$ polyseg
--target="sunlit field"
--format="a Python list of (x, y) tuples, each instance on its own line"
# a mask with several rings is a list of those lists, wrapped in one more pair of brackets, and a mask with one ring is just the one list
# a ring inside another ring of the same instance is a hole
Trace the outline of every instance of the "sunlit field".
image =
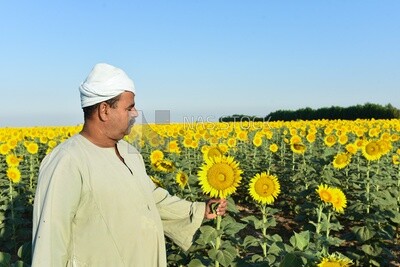
[[(193, 246), (186, 253), (167, 239), (168, 261), (169, 266), (393, 266), (399, 266), (400, 246), (400, 120), (374, 120), (338, 121), (319, 120), (315, 121), (271, 122), (197, 123), (136, 125), (125, 139), (139, 149), (146, 164), (149, 176), (157, 186), (165, 187), (171, 193), (192, 201), (203, 201), (211, 197), (227, 198), (230, 204), (228, 215), (204, 222), (195, 238)], [(0, 128), (0, 224), (0, 263), (29, 267), (30, 259), (31, 220), (32, 207), (39, 166), (42, 158), (59, 144), (80, 131), (81, 126), (58, 127)]]

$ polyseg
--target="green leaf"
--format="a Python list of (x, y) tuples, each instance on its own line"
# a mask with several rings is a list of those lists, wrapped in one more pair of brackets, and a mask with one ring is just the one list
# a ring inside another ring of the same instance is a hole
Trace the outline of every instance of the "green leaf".
[(398, 212), (396, 212), (393, 217), (390, 218), (390, 220), (394, 223), (400, 224), (400, 213)]
[(215, 261), (216, 260), (223, 266), (228, 266), (232, 263), (235, 258), (237, 254), (236, 249), (233, 247), (229, 245), (222, 247), (218, 250), (214, 249), (209, 250), (208, 253), (209, 257)]
[(251, 261), (254, 263), (263, 261), (265, 259), (260, 255), (256, 254), (251, 257)]
[(13, 265), (12, 263), (11, 267), (27, 267), (31, 266), (27, 264), (22, 261), (18, 260), (20, 261), (16, 261)]
[(367, 227), (365, 226), (355, 226), (352, 228), (352, 232), (356, 235), (357, 240), (361, 242), (364, 242), (372, 238), (375, 234), (376, 233)]
[(199, 228), (202, 234), (201, 234), (198, 240), (198, 242), (200, 238), (204, 243), (201, 244), (206, 244), (212, 241), (214, 242), (215, 241), (218, 234), (216, 229), (208, 225), (206, 225)]
[(252, 224), (255, 229), (261, 229), (263, 221), (261, 220), (256, 217), (252, 215), (250, 216), (248, 216), (242, 219), (244, 221), (249, 223), (253, 223)]
[(228, 205), (227, 207), (227, 211), (230, 213), (238, 213), (239, 211), (232, 197), (228, 197), (227, 200)]
[(207, 267), (198, 259), (193, 259), (193, 261), (192, 259), (188, 265), (188, 267)]
[(221, 227), (222, 229), (225, 234), (229, 236), (233, 236), (234, 235), (244, 228), (247, 227), (245, 226), (247, 225), (236, 222), (232, 217), (226, 217), (222, 220)]
[(11, 255), (9, 253), (1, 252), (0, 253), (0, 266), (3, 267), (10, 266), (11, 262)]
[(275, 234), (273, 235), (268, 237), (268, 239), (273, 241), (276, 242), (283, 242), (283, 240), (281, 236), (277, 234)]
[(343, 240), (339, 238), (330, 236), (326, 239), (329, 245), (338, 246), (343, 243)]
[(268, 250), (268, 254), (279, 255), (279, 253), (283, 250), (275, 243), (274, 243), (270, 245)]
[(366, 244), (363, 244), (365, 245), (361, 245), (363, 246), (361, 247), (364, 252), (369, 255), (373, 256), (377, 256), (382, 252), (382, 248), (378, 247), (379, 246), (374, 246), (374, 247), (370, 245)]
[(253, 236), (248, 235), (248, 236), (245, 237), (243, 242), (243, 246), (246, 248), (254, 246), (256, 246), (260, 245), (259, 239), (258, 239)]
[(31, 253), (32, 249), (31, 242), (26, 242), (28, 243), (24, 243), (18, 250), (18, 257), (25, 262), (30, 262), (31, 258)]
[(281, 263), (280, 263), (279, 267), (299, 267), (304, 266), (301, 258), (295, 254), (293, 253), (289, 253), (285, 255)]
[(304, 231), (299, 233), (294, 232), (294, 237), (293, 235), (290, 239), (290, 243), (292, 244), (292, 246), (302, 251), (308, 246), (310, 238), (310, 232), (308, 231)]

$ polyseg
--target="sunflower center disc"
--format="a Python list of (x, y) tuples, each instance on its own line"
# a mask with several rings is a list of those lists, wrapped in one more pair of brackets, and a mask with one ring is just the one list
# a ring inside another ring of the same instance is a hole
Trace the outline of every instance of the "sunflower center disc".
[(263, 192), (265, 194), (267, 194), (269, 186), (265, 184), (262, 186)]
[(226, 180), (226, 176), (223, 174), (219, 174), (218, 176), (218, 180), (222, 182)]

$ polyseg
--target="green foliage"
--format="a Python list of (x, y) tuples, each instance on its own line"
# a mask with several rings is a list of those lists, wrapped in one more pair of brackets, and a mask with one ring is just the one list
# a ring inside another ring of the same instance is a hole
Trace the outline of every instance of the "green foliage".
[(326, 107), (315, 109), (308, 107), (292, 111), (293, 110), (278, 110), (270, 113), (263, 118), (252, 116), (234, 114), (236, 115), (222, 117), (218, 120), (221, 122), (239, 122), (241, 123), (247, 121), (255, 122), (260, 121), (264, 122), (269, 121), (285, 121), (308, 120), (318, 120), (322, 119), (335, 120), (345, 120), (368, 119), (396, 119), (400, 118), (400, 110), (389, 104), (385, 106), (371, 103), (365, 103), (367, 104), (347, 107), (343, 108), (338, 106)]

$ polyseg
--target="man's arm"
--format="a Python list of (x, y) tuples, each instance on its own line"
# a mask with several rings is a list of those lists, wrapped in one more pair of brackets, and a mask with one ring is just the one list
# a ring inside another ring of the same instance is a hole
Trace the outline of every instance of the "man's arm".
[(71, 229), (72, 223), (79, 201), (82, 184), (80, 174), (76, 165), (69, 155), (60, 151), (60, 152), (45, 159), (42, 164), (39, 173), (39, 177), (35, 197), (33, 215), (32, 266), (43, 267), (65, 266), (69, 258), (69, 252), (68, 250), (71, 237)]

